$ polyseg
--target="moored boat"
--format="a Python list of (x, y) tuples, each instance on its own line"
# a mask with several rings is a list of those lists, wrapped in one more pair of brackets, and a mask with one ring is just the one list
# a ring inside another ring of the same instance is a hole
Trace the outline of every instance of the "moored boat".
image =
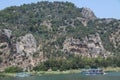
[(103, 70), (98, 68), (99, 69), (86, 69), (82, 70), (82, 72), (80, 73), (87, 75), (94, 75), (101, 74), (105, 74)]
[(23, 72), (19, 73), (16, 73), (16, 77), (28, 77), (33, 75)]

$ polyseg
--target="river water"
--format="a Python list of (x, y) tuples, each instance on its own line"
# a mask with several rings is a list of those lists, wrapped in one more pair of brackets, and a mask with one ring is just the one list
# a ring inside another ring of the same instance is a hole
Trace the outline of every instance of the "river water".
[(46, 75), (38, 76), (34, 76), (23, 78), (16, 78), (18, 77), (14, 78), (16, 77), (11, 78), (13, 77), (9, 78), (0, 78), (0, 80), (120, 80), (120, 72), (110, 72), (112, 73), (108, 73), (104, 75), (89, 75), (75, 74), (66, 74), (52, 75)]

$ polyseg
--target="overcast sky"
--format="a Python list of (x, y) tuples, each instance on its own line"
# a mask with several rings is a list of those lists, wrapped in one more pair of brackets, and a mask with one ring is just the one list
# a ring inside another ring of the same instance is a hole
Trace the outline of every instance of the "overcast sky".
[(120, 19), (120, 0), (1, 0), (0, 3), (0, 10), (1, 10), (7, 7), (17, 5), (17, 6), (21, 5), (25, 3), (25, 4), (29, 3), (34, 2), (34, 3), (40, 1), (68, 1), (74, 3), (76, 6), (81, 8), (82, 7), (87, 7), (91, 9), (92, 11), (93, 9), (93, 11), (97, 17), (102, 18), (115, 18)]

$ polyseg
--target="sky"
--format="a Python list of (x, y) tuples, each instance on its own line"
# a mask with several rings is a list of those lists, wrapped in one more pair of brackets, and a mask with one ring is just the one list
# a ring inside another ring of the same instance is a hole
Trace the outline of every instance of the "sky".
[(113, 18), (120, 19), (120, 0), (1, 0), (0, 3), (0, 10), (2, 10), (7, 7), (17, 5), (15, 6), (19, 6), (23, 4), (34, 3), (38, 2), (39, 1), (51, 1), (49, 2), (54, 1), (66, 1), (74, 3), (77, 7), (81, 8), (82, 7), (87, 7), (91, 9), (95, 14), (98, 18)]

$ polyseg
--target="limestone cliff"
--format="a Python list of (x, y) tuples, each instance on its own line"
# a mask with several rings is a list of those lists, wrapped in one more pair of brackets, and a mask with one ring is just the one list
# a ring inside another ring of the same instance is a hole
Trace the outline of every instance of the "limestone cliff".
[(83, 39), (83, 40), (71, 38), (68, 38), (65, 40), (63, 50), (66, 51), (74, 53), (76, 55), (80, 55), (86, 57), (97, 57), (101, 56), (102, 57), (106, 57), (110, 55), (110, 52), (106, 51), (103, 46), (101, 39), (98, 33), (94, 34), (91, 34), (87, 36), (84, 38)]
[(84, 6), (81, 10), (81, 13), (83, 16), (84, 17), (87, 19), (93, 20), (97, 19), (93, 12), (90, 8), (86, 8)]
[[(2, 62), (0, 66), (1, 71), (2, 70), (7, 67), (10, 66), (18, 66), (24, 69), (25, 70), (32, 70), (32, 68), (40, 62), (42, 61), (43, 57), (42, 53), (38, 52), (38, 54), (37, 58), (33, 57), (34, 54), (37, 53), (37, 44), (36, 40), (32, 34), (26, 34), (25, 36), (21, 36), (17, 38), (18, 39), (12, 38), (10, 39), (12, 31), (7, 29), (3, 29), (5, 30), (1, 30), (0, 33), (0, 58), (2, 58), (3, 61)], [(15, 41), (13, 44), (14, 39)]]

